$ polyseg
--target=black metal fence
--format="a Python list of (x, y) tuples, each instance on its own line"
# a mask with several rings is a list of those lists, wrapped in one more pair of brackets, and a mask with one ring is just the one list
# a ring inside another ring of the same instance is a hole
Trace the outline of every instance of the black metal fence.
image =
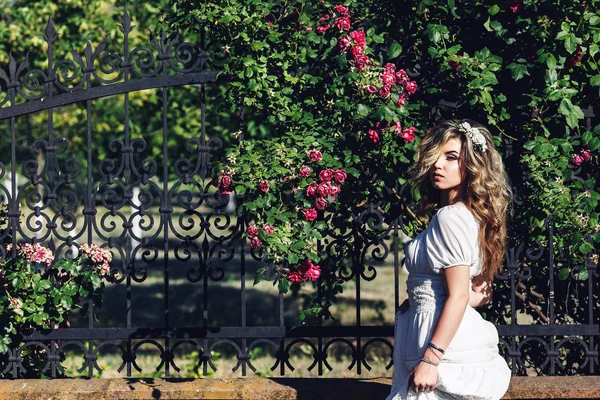
[[(294, 369), (290, 356), (298, 345), (307, 349), (319, 376), (332, 367), (328, 361), (333, 348), (345, 347), (351, 371), (360, 374), (370, 368), (374, 353), (383, 354), (387, 370), (391, 368), (394, 309), (385, 309), (387, 324), (364, 323), (361, 285), (376, 282), (381, 267), (394, 270), (388, 289), (397, 306), (400, 300), (401, 256), (396, 241), (402, 225), (401, 217), (388, 224), (378, 207), (369, 205), (352, 228), (366, 239), (354, 262), (341, 277), (354, 285), (355, 325), (295, 326), (287, 297), (275, 292), (266, 296), (247, 286), (260, 259), (248, 251), (241, 239), (245, 221), (236, 211), (234, 199), (215, 193), (210, 184), (211, 162), (222, 153), (223, 142), (206, 131), (207, 88), (218, 83), (218, 67), (211, 63), (211, 43), (182, 41), (177, 37), (151, 38), (149, 46), (129, 49), (130, 18), (125, 12), (119, 28), (123, 36), (122, 52), (108, 51), (106, 41), (94, 48), (90, 43), (82, 55), (73, 52), (73, 60), (53, 60), (53, 45), (58, 36), (50, 19), (43, 35), (48, 48), (46, 69), (31, 68), (26, 60), (17, 62), (12, 56), (8, 68), (0, 67), (0, 122), (4, 138), (10, 137), (10, 150), (0, 155), (0, 189), (8, 204), (8, 227), (2, 235), (14, 242), (44, 242), (63, 255), (84, 243), (103, 244), (113, 251), (117, 282), (108, 287), (102, 317), (73, 322), (73, 326), (41, 332), (24, 332), (24, 346), (11, 349), (0, 372), (16, 378), (24, 373), (23, 349), (33, 348), (45, 349), (45, 373), (53, 377), (62, 374), (61, 353), (74, 348), (83, 355), (81, 372), (91, 377), (100, 369), (97, 358), (109, 350), (120, 354), (127, 377), (140, 370), (137, 359), (144, 349), (153, 348), (157, 354), (156, 369), (168, 377), (179, 370), (175, 354), (185, 353), (193, 359), (197, 373), (206, 375), (216, 368), (213, 359), (215, 349), (227, 347), (236, 361), (233, 371), (243, 375), (255, 370), (253, 349), (266, 348), (275, 355), (272, 370), (283, 375)], [(553, 257), (553, 235), (549, 230), (547, 244), (513, 243), (507, 252), (506, 270), (500, 278), (508, 294), (496, 308), (510, 317), (499, 328), (503, 352), (515, 373), (596, 373), (599, 361), (595, 339), (600, 333), (594, 298), (599, 288), (595, 271), (582, 281), (572, 278), (558, 282)], [(184, 154), (169, 154), (170, 123), (169, 89), (186, 86), (193, 89), (200, 109), (199, 133), (182, 146)], [(144, 138), (133, 137), (129, 94), (152, 89), (163, 99), (159, 114), (162, 145), (155, 152)], [(71, 105), (82, 106), (85, 129), (80, 138), (86, 154), (85, 160), (71, 156), (73, 149), (60, 135), (61, 127), (55, 125), (56, 115)], [(111, 131), (111, 138), (101, 140), (93, 128), (95, 102), (123, 95), (123, 123)], [(46, 136), (30, 141), (20, 139), (23, 117), (46, 113)], [(588, 311), (582, 322), (554, 312), (556, 302), (568, 302), (574, 289)], [(519, 310), (529, 307), (539, 316), (535, 323)], [(533, 278), (547, 281), (545, 288), (527, 286)], [(591, 108), (585, 112), (589, 127), (595, 117)], [(227, 290), (217, 298), (212, 297), (218, 286)], [(179, 292), (183, 286), (194, 288), (192, 292)], [(257, 312), (257, 304), (268, 307)], [(505, 157), (511, 156), (508, 142)]]

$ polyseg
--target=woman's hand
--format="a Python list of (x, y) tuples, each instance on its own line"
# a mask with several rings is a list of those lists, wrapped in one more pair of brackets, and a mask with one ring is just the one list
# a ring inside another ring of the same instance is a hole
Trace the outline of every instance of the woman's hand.
[(477, 276), (473, 278), (469, 301), (469, 305), (474, 308), (490, 303), (492, 296), (492, 282), (488, 279), (481, 276)]
[(438, 378), (438, 370), (437, 366), (431, 365), (422, 361), (417, 365), (413, 371), (413, 385), (412, 390), (418, 393), (423, 392), (432, 392), (435, 388), (437, 384)]

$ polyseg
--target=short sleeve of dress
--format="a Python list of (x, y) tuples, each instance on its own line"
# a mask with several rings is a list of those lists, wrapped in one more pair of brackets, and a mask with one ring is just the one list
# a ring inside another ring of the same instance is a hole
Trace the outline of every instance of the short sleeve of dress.
[(469, 210), (462, 206), (456, 205), (452, 205), (441, 208), (431, 222), (432, 226), (428, 238), (427, 249), (431, 264), (434, 270), (438, 270), (460, 265), (471, 266), (477, 265), (479, 260), (478, 233), (478, 224)]

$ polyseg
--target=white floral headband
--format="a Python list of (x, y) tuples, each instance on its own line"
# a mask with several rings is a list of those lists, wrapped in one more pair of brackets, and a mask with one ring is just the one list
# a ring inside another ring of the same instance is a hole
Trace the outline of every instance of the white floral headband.
[(463, 122), (459, 124), (458, 123), (457, 127), (459, 131), (463, 132), (470, 138), (472, 142), (474, 147), (478, 150), (484, 152), (487, 150), (487, 144), (484, 135), (480, 132), (478, 128), (474, 128), (467, 122)]

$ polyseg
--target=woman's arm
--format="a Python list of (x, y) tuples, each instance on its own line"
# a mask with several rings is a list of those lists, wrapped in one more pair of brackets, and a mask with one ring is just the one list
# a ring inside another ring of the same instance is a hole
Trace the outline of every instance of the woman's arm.
[[(446, 349), (454, 337), (463, 318), (470, 297), (469, 276), (469, 266), (456, 266), (442, 270), (445, 278), (448, 290), (448, 297), (442, 310), (436, 327), (430, 342), (443, 349)], [(438, 378), (438, 374), (437, 367), (425, 362), (421, 362), (415, 368), (413, 378), (414, 390), (417, 392), (430, 391), (434, 389)], [(428, 347), (422, 357), (437, 364), (443, 356), (443, 353)]]
[(492, 296), (492, 283), (490, 279), (485, 278), (481, 276), (475, 276), (472, 281), (472, 287), (470, 293), (469, 305), (474, 308), (488, 304), (491, 300)]

